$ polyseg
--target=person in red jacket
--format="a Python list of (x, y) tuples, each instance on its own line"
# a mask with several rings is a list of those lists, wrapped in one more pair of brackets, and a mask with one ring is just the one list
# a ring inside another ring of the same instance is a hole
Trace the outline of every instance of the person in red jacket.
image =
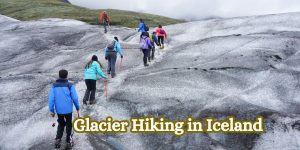
[(167, 38), (167, 33), (166, 32), (162, 27), (162, 25), (159, 25), (158, 28), (156, 28), (155, 32), (157, 33), (158, 41), (160, 48), (161, 49), (165, 48), (164, 47), (164, 39)]
[(104, 28), (104, 32), (107, 33), (107, 26), (111, 25), (110, 24), (110, 16), (108, 15), (106, 11), (102, 11), (100, 14), (99, 18), (100, 24), (103, 24)]

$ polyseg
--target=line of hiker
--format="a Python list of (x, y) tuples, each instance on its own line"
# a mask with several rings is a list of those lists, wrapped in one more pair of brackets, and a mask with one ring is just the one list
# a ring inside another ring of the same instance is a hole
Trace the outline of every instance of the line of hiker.
[(163, 29), (161, 25), (160, 25), (150, 34), (148, 33), (149, 29), (149, 28), (144, 22), (141, 18), (140, 20), (140, 24), (139, 25), (138, 32), (141, 32), (140, 41), (139, 43), (141, 51), (142, 51), (144, 55), (143, 58), (144, 66), (149, 66), (148, 62), (151, 62), (155, 57), (155, 44), (161, 48), (159, 49), (164, 49), (164, 40), (167, 39), (167, 34), (165, 30)]
[[(61, 139), (63, 136), (64, 128), (66, 128), (66, 133), (67, 133), (66, 137), (67, 149), (70, 149), (73, 145), (72, 134), (72, 118), (73, 106), (74, 104), (77, 111), (79, 118), (79, 113), (80, 105), (78, 101), (77, 93), (73, 84), (69, 82), (67, 78), (68, 76), (68, 70), (59, 70), (59, 78), (52, 86), (49, 92), (48, 97), (48, 104), (51, 116), (55, 118), (55, 112), (58, 117), (57, 121), (58, 123), (57, 132), (55, 140), (55, 148), (61, 148)], [(97, 55), (93, 55), (84, 68), (84, 78), (86, 86), (86, 90), (83, 99), (83, 104), (86, 105), (88, 101), (91, 104), (95, 104), (96, 100), (95, 102), (97, 75), (104, 79), (105, 83), (106, 83), (107, 78), (103, 72), (103, 66), (98, 59)], [(109, 44), (107, 46), (104, 50), (105, 54), (105, 58), (108, 62), (107, 74), (111, 74), (112, 79), (116, 76), (115, 67), (117, 57), (117, 53), (119, 53), (122, 60), (123, 56), (121, 46), (117, 37), (114, 37), (114, 40)]]
[[(79, 118), (80, 103), (79, 105), (77, 93), (75, 87), (72, 83), (68, 82), (68, 70), (59, 70), (59, 79), (51, 86), (48, 97), (48, 103), (51, 117), (53, 117), (57, 114), (58, 118), (57, 120), (58, 124), (56, 136), (55, 141), (55, 148), (60, 148), (64, 130), (66, 127), (66, 137), (67, 149), (69, 149), (73, 146), (72, 133), (72, 120), (73, 104), (77, 111), (77, 115)], [(161, 24), (150, 34), (148, 33), (149, 29), (141, 18), (138, 32), (141, 32), (139, 47), (144, 54), (143, 58), (144, 66), (149, 66), (148, 62), (149, 62), (155, 58), (155, 44), (162, 49), (164, 48), (164, 40), (167, 36), (167, 33), (163, 30)], [(99, 58), (94, 54), (84, 67), (84, 78), (86, 86), (86, 90), (83, 99), (83, 103), (84, 105), (96, 103), (96, 83), (99, 75), (104, 81), (106, 87), (106, 81), (108, 78), (103, 72), (104, 67), (103, 66), (98, 59)], [(107, 69), (107, 74), (114, 78), (116, 77), (116, 68), (117, 54), (119, 54), (122, 62), (123, 56), (121, 45), (118, 38), (114, 36), (114, 39), (104, 48), (105, 58), (108, 62)], [(106, 26), (109, 26), (110, 19), (107, 13), (103, 12), (100, 16), (100, 19), (104, 26), (105, 34), (107, 31)]]

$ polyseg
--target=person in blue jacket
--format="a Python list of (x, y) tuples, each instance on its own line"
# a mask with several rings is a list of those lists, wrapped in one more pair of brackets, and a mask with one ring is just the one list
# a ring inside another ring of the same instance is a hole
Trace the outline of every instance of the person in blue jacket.
[(119, 53), (121, 57), (122, 60), (123, 58), (122, 49), (120, 43), (119, 44), (119, 39), (116, 37), (114, 37), (114, 40), (109, 44), (108, 45), (104, 50), (105, 52), (105, 58), (108, 62), (108, 66), (107, 71), (108, 74), (111, 74), (111, 76), (113, 79), (116, 75), (115, 66), (117, 58), (117, 54)]
[(146, 32), (145, 24), (143, 20), (141, 18), (140, 21), (138, 32), (142, 32), (140, 33)]
[(83, 100), (83, 104), (87, 105), (87, 101), (90, 101), (90, 104), (95, 104), (95, 99), (96, 87), (97, 75), (98, 75), (103, 78), (106, 79), (106, 77), (101, 69), (102, 67), (101, 63), (98, 61), (98, 57), (95, 55), (93, 55), (91, 60), (89, 61), (85, 67), (84, 74), (84, 78), (87, 89), (84, 96)]
[(52, 86), (49, 93), (48, 98), (48, 103), (50, 112), (52, 117), (55, 117), (55, 112), (57, 113), (58, 119), (58, 125), (57, 132), (55, 140), (55, 147), (58, 148), (60, 147), (61, 139), (63, 136), (64, 129), (66, 126), (66, 131), (67, 135), (66, 138), (67, 146), (70, 147), (72, 146), (71, 131), (72, 133), (72, 120), (73, 104), (74, 104), (78, 114), (79, 114), (80, 105), (79, 105), (77, 93), (73, 84), (69, 83), (67, 79), (68, 75), (68, 71), (66, 70), (60, 70), (59, 73), (59, 78)]

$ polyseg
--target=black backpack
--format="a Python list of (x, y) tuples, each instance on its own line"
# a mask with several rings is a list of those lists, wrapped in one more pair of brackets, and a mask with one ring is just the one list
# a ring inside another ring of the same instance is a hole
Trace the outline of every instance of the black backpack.
[(145, 31), (149, 31), (149, 27), (144, 23), (144, 27)]

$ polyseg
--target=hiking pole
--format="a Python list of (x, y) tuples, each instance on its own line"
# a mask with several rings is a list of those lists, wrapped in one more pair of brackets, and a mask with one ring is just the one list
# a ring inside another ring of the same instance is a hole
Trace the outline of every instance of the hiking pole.
[(166, 38), (166, 46), (168, 47), (169, 46), (169, 42), (167, 36)]
[(104, 86), (106, 97), (106, 101), (108, 98), (108, 94), (107, 85), (107, 81), (108, 80), (104, 79)]
[[(70, 141), (72, 147), (74, 144), (73, 136), (74, 134), (74, 130), (72, 130), (72, 132), (70, 136)], [(77, 111), (77, 118), (81, 117), (80, 116), (79, 111)]]
[(119, 69), (118, 67), (119, 72), (121, 72), (123, 59), (122, 57), (121, 60), (119, 64)]

